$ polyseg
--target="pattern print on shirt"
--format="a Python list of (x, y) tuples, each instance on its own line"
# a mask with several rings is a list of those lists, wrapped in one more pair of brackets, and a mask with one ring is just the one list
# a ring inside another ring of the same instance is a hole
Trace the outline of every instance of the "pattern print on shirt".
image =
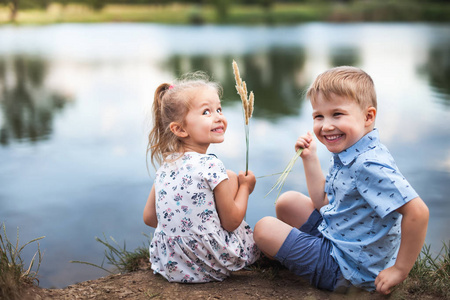
[(332, 255), (338, 263), (345, 278), (351, 281), (353, 285), (372, 290), (374, 289), (374, 280), (380, 271), (394, 264), (400, 242), (400, 228), (401, 216), (396, 210), (404, 204), (418, 196), (401, 174), (389, 152), (379, 141), (378, 131), (375, 129), (349, 148), (338, 154), (334, 154), (331, 160), (330, 171), (326, 178), (325, 191), (328, 196), (329, 204), (320, 209), (323, 219), (319, 229), (323, 235), (332, 242)]
[(158, 169), (155, 180), (156, 204), (158, 223), (150, 247), (150, 260), (154, 271), (161, 274), (169, 281), (189, 283), (198, 282), (205, 282), (224, 279), (233, 271), (238, 270), (256, 261), (260, 254), (254, 242), (251, 227), (244, 221), (234, 232), (228, 232), (222, 228), (215, 204), (213, 190), (219, 183), (228, 178), (226, 170), (221, 161), (214, 156), (190, 152), (173, 161), (178, 155), (168, 157), (167, 161)]

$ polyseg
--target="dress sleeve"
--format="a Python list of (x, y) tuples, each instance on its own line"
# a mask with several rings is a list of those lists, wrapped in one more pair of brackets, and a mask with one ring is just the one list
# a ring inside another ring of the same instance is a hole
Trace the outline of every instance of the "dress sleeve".
[(205, 169), (204, 176), (207, 182), (211, 189), (212, 190), (221, 182), (226, 179), (228, 179), (228, 177), (225, 166), (224, 165), (218, 158), (212, 155), (210, 155), (207, 159), (205, 166)]
[(358, 169), (357, 188), (359, 192), (367, 202), (377, 213), (380, 217), (384, 217), (393, 211), (397, 209), (418, 196), (417, 192), (413, 189), (409, 183), (396, 167), (385, 164), (375, 161), (366, 161), (360, 165)]

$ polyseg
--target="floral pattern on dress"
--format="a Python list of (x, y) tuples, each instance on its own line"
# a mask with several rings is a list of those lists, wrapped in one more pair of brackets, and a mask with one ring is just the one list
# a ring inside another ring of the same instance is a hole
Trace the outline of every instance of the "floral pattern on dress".
[(189, 152), (174, 161), (179, 155), (175, 154), (167, 159), (159, 169), (156, 174), (155, 184), (158, 225), (155, 231), (150, 247), (150, 261), (154, 272), (160, 274), (170, 281), (187, 283), (206, 282), (225, 279), (230, 273), (253, 263), (259, 258), (260, 253), (253, 239), (253, 232), (251, 228), (244, 220), (234, 232), (227, 232), (221, 225), (215, 204), (213, 191), (215, 187), (228, 177), (223, 163), (216, 156)]

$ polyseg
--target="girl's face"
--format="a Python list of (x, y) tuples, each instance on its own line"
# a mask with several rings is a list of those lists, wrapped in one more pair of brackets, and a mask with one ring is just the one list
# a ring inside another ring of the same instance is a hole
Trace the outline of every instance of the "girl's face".
[(312, 102), (314, 123), (313, 128), (315, 134), (319, 141), (325, 145), (330, 152), (335, 153), (339, 153), (355, 144), (356, 142), (373, 129), (373, 123), (375, 119), (376, 109), (371, 107), (364, 110), (354, 101), (341, 96), (333, 95), (331, 99), (327, 100), (320, 93), (316, 100)]
[(187, 152), (192, 151), (200, 153), (206, 153), (207, 149), (211, 143), (220, 143), (224, 141), (224, 135), (227, 128), (227, 121), (224, 115), (223, 116), (220, 100), (217, 92), (214, 88), (206, 87), (195, 91), (190, 104), (190, 109), (185, 119), (183, 128), (187, 136), (183, 140)]

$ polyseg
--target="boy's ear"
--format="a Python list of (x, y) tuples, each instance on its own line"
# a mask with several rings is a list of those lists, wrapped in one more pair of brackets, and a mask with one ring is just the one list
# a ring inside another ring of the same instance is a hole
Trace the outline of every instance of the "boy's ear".
[(183, 138), (187, 137), (188, 135), (188, 134), (180, 124), (176, 122), (171, 122), (169, 126), (170, 130), (177, 136)]
[(365, 123), (366, 127), (371, 125), (375, 122), (376, 114), (376, 108), (372, 107), (368, 107), (366, 111), (366, 116)]

